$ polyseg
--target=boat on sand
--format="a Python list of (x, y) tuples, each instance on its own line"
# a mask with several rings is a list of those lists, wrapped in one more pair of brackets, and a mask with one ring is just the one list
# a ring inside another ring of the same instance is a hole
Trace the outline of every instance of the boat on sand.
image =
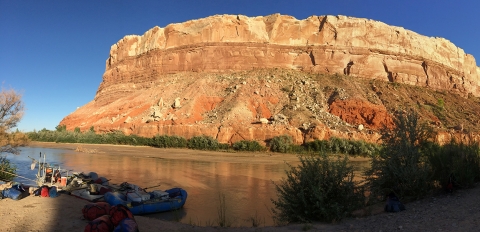
[(116, 205), (121, 204), (127, 207), (135, 215), (139, 215), (163, 212), (175, 210), (182, 208), (186, 201), (187, 197), (187, 192), (181, 188), (174, 188), (163, 191), (157, 190), (149, 192), (134, 185), (128, 184), (132, 187), (125, 191), (120, 191), (108, 192), (104, 194), (104, 200), (111, 205)]

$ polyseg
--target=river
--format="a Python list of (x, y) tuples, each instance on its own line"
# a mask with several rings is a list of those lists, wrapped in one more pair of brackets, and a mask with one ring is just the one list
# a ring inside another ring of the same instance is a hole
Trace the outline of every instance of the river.
[[(276, 199), (275, 183), (279, 182), (285, 176), (285, 171), (288, 167), (287, 163), (294, 165), (298, 164), (298, 160), (294, 155), (244, 154), (215, 152), (195, 151), (184, 149), (166, 149), (123, 147), (108, 150), (99, 154), (80, 153), (72, 149), (61, 149), (38, 147), (24, 147), (18, 156), (10, 155), (6, 156), (17, 166), (17, 174), (33, 180), (38, 170), (30, 170), (31, 160), (28, 156), (38, 159), (40, 152), (46, 155), (46, 161), (51, 164), (59, 165), (64, 169), (87, 173), (94, 172), (109, 179), (111, 183), (129, 182), (145, 188), (164, 190), (175, 187), (184, 188), (189, 194), (185, 205), (181, 210), (170, 212), (146, 215), (150, 217), (178, 221), (184, 223), (205, 226), (217, 225), (219, 217), (218, 212), (221, 207), (220, 199), (224, 197), (227, 223), (233, 226), (252, 226), (252, 222), (264, 226), (274, 225), (271, 210), (273, 206), (271, 199)], [(368, 165), (367, 161), (354, 163), (357, 171)], [(32, 184), (28, 180), (16, 178), (17, 181), (27, 184)], [(119, 151), (127, 152), (132, 155), (121, 155)]]

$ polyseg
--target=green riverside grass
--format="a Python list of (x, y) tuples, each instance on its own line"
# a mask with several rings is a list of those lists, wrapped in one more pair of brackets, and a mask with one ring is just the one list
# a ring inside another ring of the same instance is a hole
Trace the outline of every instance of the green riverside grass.
[(33, 141), (45, 142), (68, 143), (103, 144), (143, 146), (148, 146), (160, 148), (185, 148), (197, 150), (224, 151), (259, 152), (266, 152), (269, 147), (272, 152), (303, 154), (316, 154), (320, 153), (339, 154), (346, 154), (354, 156), (370, 157), (376, 154), (380, 150), (380, 146), (375, 144), (362, 141), (356, 141), (332, 137), (330, 140), (316, 140), (300, 145), (293, 144), (293, 140), (289, 135), (284, 135), (273, 137), (268, 143), (268, 148), (261, 145), (258, 141), (246, 140), (238, 141), (232, 144), (224, 144), (220, 143), (215, 139), (209, 136), (197, 136), (187, 139), (179, 136), (157, 135), (149, 138), (135, 135), (126, 135), (119, 131), (112, 132), (108, 133), (98, 134), (92, 129), (85, 132), (73, 131), (67, 131), (64, 126), (58, 126), (56, 131), (43, 130), (26, 133), (29, 139)]

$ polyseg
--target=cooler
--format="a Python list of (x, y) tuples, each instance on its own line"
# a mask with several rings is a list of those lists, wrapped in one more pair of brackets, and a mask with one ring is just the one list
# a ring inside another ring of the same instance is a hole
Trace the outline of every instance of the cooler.
[(60, 185), (61, 187), (65, 187), (67, 184), (67, 177), (61, 177)]
[(127, 197), (128, 199), (129, 200), (133, 202), (141, 202), (142, 200), (142, 198), (135, 192), (131, 192), (127, 193)]
[(128, 193), (127, 194), (127, 198), (131, 201), (136, 202), (140, 202), (145, 201), (150, 199), (150, 194), (149, 194), (145, 192), (130, 192)]
[(145, 192), (137, 192), (137, 194), (141, 197), (142, 201), (150, 200), (151, 197), (149, 193)]
[(156, 198), (158, 198), (165, 199), (169, 197), (169, 193), (159, 190), (154, 190), (153, 193)]

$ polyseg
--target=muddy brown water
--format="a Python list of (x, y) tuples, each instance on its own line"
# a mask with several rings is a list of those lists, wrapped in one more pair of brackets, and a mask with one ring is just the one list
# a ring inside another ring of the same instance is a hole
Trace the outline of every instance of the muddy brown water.
[[(220, 209), (225, 209), (227, 223), (232, 226), (252, 226), (254, 222), (262, 226), (269, 226), (274, 225), (271, 210), (273, 206), (271, 199), (277, 199), (274, 182), (278, 183), (285, 176), (285, 172), (289, 167), (287, 163), (296, 166), (299, 160), (295, 155), (248, 153), (230, 153), (198, 151), (183, 149), (164, 149), (141, 147), (102, 145), (91, 145), (98, 153), (92, 154), (74, 151), (75, 145), (50, 145), (57, 148), (48, 148), (46, 144), (35, 145), (23, 148), (19, 156), (7, 156), (18, 168), (17, 172), (24, 177), (34, 179), (37, 170), (30, 170), (31, 159), (27, 156), (38, 159), (40, 152), (47, 155), (47, 163), (57, 164), (66, 169), (87, 173), (94, 172), (109, 179), (111, 183), (129, 182), (151, 190), (163, 190), (175, 187), (182, 187), (189, 193), (185, 206), (178, 211), (152, 214), (147, 216), (150, 217), (203, 226), (218, 226)], [(358, 173), (364, 168), (368, 166), (368, 161), (364, 160), (352, 161)], [(30, 184), (28, 180), (16, 178), (19, 182)], [(224, 197), (225, 201), (223, 206), (220, 199)]]

